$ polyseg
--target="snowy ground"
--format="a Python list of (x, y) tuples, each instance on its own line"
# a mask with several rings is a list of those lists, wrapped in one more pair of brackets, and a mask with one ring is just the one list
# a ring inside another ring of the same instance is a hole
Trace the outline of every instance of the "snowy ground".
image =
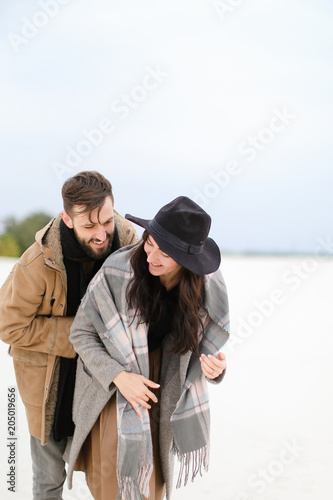
[[(214, 500), (333, 500), (332, 468), (333, 464), (333, 412), (332, 393), (333, 371), (332, 355), (333, 349), (333, 324), (331, 284), (333, 280), (333, 260), (299, 257), (225, 257), (222, 267), (229, 291), (233, 338), (225, 350), (228, 362), (228, 372), (222, 385), (211, 388), (212, 426), (211, 463), (209, 472), (188, 486), (174, 493), (173, 500), (198, 500), (204, 498)], [(7, 346), (0, 343), (0, 367), (2, 378), (0, 386), (0, 499), (26, 500), (31, 498), (31, 467), (28, 432), (23, 407), (17, 394), (18, 404), (16, 413), (17, 439), (15, 446), (16, 470), (16, 493), (8, 491), (7, 474), (10, 470), (7, 423), (7, 388), (16, 385), (11, 359), (7, 354)], [(64, 493), (64, 500), (90, 500), (83, 474), (77, 473), (74, 480), (75, 488)], [(15, 261), (9, 259), (0, 259), (0, 284), (5, 279)]]

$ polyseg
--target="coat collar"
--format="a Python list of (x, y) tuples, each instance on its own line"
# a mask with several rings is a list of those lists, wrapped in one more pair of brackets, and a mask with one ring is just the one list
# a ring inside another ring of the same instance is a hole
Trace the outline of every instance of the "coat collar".
[(61, 214), (51, 220), (44, 228), (37, 232), (35, 238), (36, 242), (40, 247), (41, 251), (43, 255), (46, 266), (61, 272), (65, 274), (65, 267), (63, 261), (62, 249), (61, 245), (60, 232), (60, 228)]

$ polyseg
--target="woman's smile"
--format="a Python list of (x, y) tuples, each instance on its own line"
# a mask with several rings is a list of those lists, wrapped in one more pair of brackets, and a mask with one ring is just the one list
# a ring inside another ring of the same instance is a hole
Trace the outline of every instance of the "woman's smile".
[(176, 262), (168, 255), (160, 249), (156, 242), (150, 234), (144, 244), (144, 249), (147, 255), (148, 269), (152, 275), (160, 278), (162, 284), (168, 289), (171, 285), (175, 285), (178, 281), (178, 276), (181, 269), (181, 266)]

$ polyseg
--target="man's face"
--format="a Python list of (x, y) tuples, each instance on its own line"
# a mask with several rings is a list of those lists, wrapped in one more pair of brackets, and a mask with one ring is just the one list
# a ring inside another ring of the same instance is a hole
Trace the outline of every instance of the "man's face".
[(63, 219), (66, 225), (74, 230), (75, 235), (83, 250), (94, 260), (100, 259), (106, 257), (110, 254), (114, 231), (114, 212), (111, 197), (106, 197), (105, 201), (99, 213), (97, 209), (93, 211), (89, 217), (89, 213), (80, 213), (82, 206), (74, 206), (72, 218), (66, 212), (62, 212)]

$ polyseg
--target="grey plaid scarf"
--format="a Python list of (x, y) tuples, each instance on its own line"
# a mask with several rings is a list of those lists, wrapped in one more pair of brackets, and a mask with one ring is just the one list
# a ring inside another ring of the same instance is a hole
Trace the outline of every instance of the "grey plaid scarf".
[[(134, 310), (128, 308), (126, 297), (126, 290), (132, 271), (129, 261), (131, 250), (122, 249), (108, 258), (100, 272), (95, 276), (82, 303), (83, 308), (95, 327), (105, 347), (115, 361), (124, 367), (126, 371), (143, 375), (148, 378), (149, 373), (147, 325), (139, 324), (134, 317)], [(192, 354), (180, 399), (171, 418), (171, 425), (174, 441), (173, 448), (181, 463), (177, 488), (181, 485), (183, 478), (186, 485), (192, 467), (192, 481), (197, 474), (208, 468), (209, 446), (209, 406), (206, 380), (202, 373), (198, 357)], [(149, 414), (148, 410), (141, 407), (143, 418), (139, 418), (130, 403), (117, 390), (117, 411), (118, 445), (117, 463), (118, 491), (117, 500), (140, 500), (142, 495), (149, 497), (149, 482), (153, 467), (153, 458)], [(220, 271), (206, 277), (206, 305), (209, 316), (213, 320), (206, 329), (204, 337), (200, 344), (200, 353), (216, 355), (228, 337), (228, 304), (225, 286)]]

